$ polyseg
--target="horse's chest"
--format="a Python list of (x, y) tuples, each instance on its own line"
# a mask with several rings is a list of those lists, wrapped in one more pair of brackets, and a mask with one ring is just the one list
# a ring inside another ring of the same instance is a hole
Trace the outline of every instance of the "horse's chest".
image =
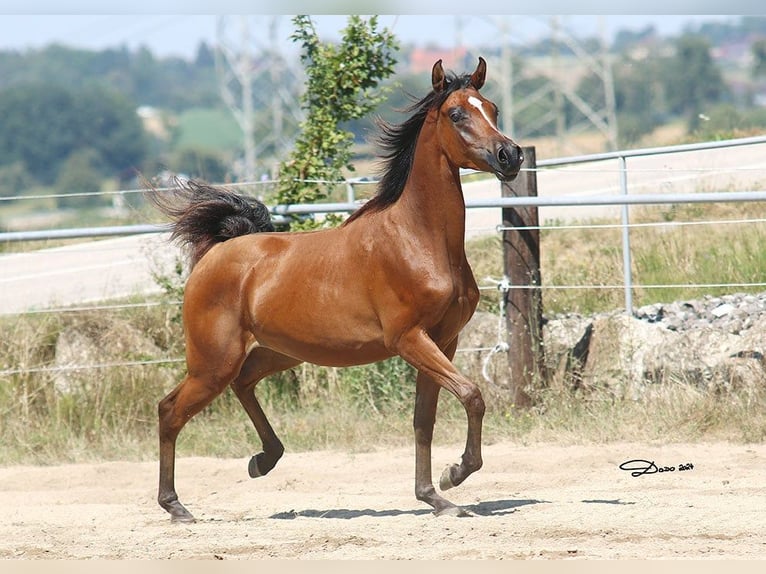
[(456, 276), (445, 277), (438, 281), (431, 282), (421, 295), (419, 305), (423, 311), (429, 313), (436, 322), (441, 323), (446, 322), (462, 326), (470, 319), (478, 302), (478, 290), (471, 274), (461, 274)]
[(459, 322), (462, 325), (466, 323), (474, 313), (478, 300), (478, 289), (472, 290), (469, 285), (462, 284), (460, 288), (455, 290), (450, 302), (450, 307), (460, 318)]

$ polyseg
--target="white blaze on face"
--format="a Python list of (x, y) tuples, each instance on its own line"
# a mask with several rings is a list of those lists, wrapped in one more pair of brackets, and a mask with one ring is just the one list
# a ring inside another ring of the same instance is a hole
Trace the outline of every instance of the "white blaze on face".
[(500, 133), (496, 125), (490, 118), (483, 107), (483, 102), (479, 99), (473, 96), (468, 96), (468, 103), (472, 106), (478, 109), (487, 122), (496, 132)]

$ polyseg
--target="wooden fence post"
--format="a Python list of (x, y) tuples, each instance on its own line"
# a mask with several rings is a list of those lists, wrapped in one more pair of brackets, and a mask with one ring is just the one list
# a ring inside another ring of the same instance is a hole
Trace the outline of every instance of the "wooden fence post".
[[(537, 205), (502, 209), (504, 272), (510, 283), (510, 288), (504, 295), (506, 307), (506, 323), (509, 334), (509, 372), (513, 404), (518, 408), (530, 407), (533, 401), (527, 391), (544, 379), (544, 359), (542, 341), (542, 310), (539, 231), (539, 219)], [(502, 197), (537, 197), (536, 156), (534, 147), (523, 147), (524, 169), (513, 182), (502, 184)]]

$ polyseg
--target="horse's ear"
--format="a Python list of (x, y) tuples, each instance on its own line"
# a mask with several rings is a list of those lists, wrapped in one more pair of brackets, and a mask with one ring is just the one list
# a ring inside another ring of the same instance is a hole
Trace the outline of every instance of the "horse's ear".
[(445, 76), (444, 71), (442, 65), (442, 61), (440, 58), (434, 65), (432, 69), (432, 85), (434, 92), (438, 93), (444, 90), (445, 84)]
[(481, 57), (479, 57), (479, 63), (476, 69), (472, 75), (470, 81), (471, 85), (477, 90), (481, 89), (485, 82), (486, 76), (486, 61)]

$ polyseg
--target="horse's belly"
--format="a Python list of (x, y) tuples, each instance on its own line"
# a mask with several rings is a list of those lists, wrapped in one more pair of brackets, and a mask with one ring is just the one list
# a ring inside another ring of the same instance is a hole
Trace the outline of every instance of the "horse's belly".
[(267, 347), (278, 352), (302, 361), (324, 366), (335, 367), (342, 367), (366, 364), (376, 362), (387, 358), (391, 356), (381, 341), (333, 337), (327, 336), (317, 340), (298, 333), (287, 335), (270, 334), (263, 333), (257, 336), (259, 346)]

